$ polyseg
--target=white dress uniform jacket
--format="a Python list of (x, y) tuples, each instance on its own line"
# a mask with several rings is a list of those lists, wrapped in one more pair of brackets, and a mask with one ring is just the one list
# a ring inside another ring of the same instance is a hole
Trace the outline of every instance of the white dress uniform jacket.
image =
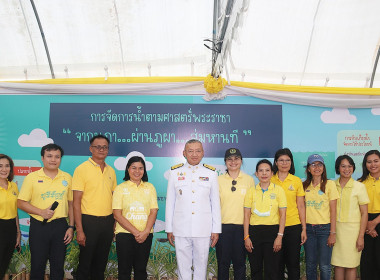
[(170, 172), (167, 191), (166, 204), (166, 215), (165, 220), (166, 228), (166, 232), (172, 232), (174, 236), (187, 237), (209, 237), (213, 233), (221, 233), (221, 215), (219, 191), (217, 176), (215, 168), (204, 164), (200, 164), (193, 166), (187, 163), (177, 165), (172, 167)]

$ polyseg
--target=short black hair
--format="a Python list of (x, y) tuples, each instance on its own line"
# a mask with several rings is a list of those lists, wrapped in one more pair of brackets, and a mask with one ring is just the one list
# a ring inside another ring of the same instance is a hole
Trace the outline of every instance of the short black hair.
[(129, 159), (127, 165), (126, 164), (125, 174), (125, 178), (124, 176), (123, 180), (126, 181), (130, 180), (130, 176), (128, 170), (131, 165), (135, 162), (141, 162), (143, 165), (144, 169), (144, 173), (141, 180), (144, 182), (148, 182), (148, 176), (147, 174), (145, 162), (143, 158), (138, 156), (134, 156)]
[(259, 161), (256, 165), (256, 172), (257, 172), (260, 165), (263, 164), (268, 164), (270, 166), (272, 173), (273, 171), (273, 167), (272, 163), (268, 160), (267, 159), (263, 159)]
[(93, 140), (100, 139), (105, 139), (109, 145), (110, 141), (106, 136), (100, 134), (98, 135), (93, 136), (90, 140), (90, 144), (91, 144), (95, 141)]
[(61, 154), (61, 157), (63, 157), (64, 153), (64, 151), (62, 147), (56, 144), (52, 143), (46, 145), (41, 148), (41, 156), (44, 157), (45, 151), (54, 151), (59, 150)]
[(353, 171), (354, 173), (356, 166), (355, 168), (355, 163), (353, 159), (350, 156), (346, 155), (342, 155), (340, 156), (336, 159), (335, 166), (335, 170), (337, 175), (341, 175), (340, 174), (339, 168), (341, 163), (344, 159), (348, 160), (348, 161), (353, 167)]

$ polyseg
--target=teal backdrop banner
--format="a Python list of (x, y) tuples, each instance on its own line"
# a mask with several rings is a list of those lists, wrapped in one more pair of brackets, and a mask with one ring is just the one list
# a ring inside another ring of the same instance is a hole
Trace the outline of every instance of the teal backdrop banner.
[[(308, 156), (312, 153), (321, 153), (325, 159), (329, 178), (335, 179), (334, 162), (337, 156), (344, 153), (352, 156), (357, 164), (354, 178), (361, 176), (361, 163), (364, 153), (371, 149), (379, 149), (380, 139), (380, 117), (373, 109), (336, 109), (295, 105), (262, 100), (246, 96), (228, 96), (225, 100), (206, 102), (198, 95), (116, 95), (0, 95), (0, 152), (10, 155), (15, 161), (15, 180), (20, 189), (26, 175), (42, 167), (40, 150), (43, 145), (53, 142), (62, 145), (66, 153), (62, 160), (61, 169), (71, 174), (78, 165), (90, 157), (88, 138), (96, 133), (107, 134), (112, 140), (110, 154), (105, 161), (116, 170), (118, 184), (122, 183), (127, 159), (135, 154), (145, 158), (150, 182), (155, 186), (158, 196), (159, 211), (155, 231), (163, 235), (164, 225), (167, 175), (171, 166), (185, 161), (182, 155), (184, 142), (191, 138), (197, 138), (204, 142), (205, 154), (203, 162), (215, 167), (219, 175), (225, 171), (223, 158), (225, 149), (232, 147), (241, 149), (243, 156), (243, 170), (253, 176), (256, 162), (264, 157), (273, 160), (274, 153), (278, 148), (287, 147), (291, 149), (294, 155), (297, 176), (304, 178), (304, 168)], [(29, 215), (19, 211), (21, 227), (24, 238), (28, 237), (29, 223)]]

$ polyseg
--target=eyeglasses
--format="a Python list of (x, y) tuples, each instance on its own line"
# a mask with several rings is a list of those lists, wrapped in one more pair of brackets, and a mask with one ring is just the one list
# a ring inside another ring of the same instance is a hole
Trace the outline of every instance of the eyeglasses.
[(321, 163), (313, 163), (309, 165), (312, 166), (314, 169), (315, 167), (322, 168), (323, 166), (323, 164)]
[(92, 147), (99, 151), (101, 150), (105, 150), (105, 151), (109, 149), (109, 147), (107, 146), (90, 146)]
[(236, 180), (232, 180), (232, 185), (231, 190), (232, 192), (236, 191), (236, 189), (235, 184), (236, 186), (237, 182)]

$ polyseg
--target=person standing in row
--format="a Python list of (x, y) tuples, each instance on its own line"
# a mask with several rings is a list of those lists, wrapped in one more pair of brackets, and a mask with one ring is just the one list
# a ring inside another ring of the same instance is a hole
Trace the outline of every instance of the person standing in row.
[(340, 196), (337, 202), (337, 210), (336, 243), (333, 249), (331, 263), (334, 267), (335, 275), (335, 280), (355, 280), (357, 276), (357, 267), (360, 263), (361, 253), (364, 247), (364, 239), (365, 231), (368, 219), (368, 206), (369, 200), (365, 186), (361, 183), (356, 181), (351, 177), (355, 169), (355, 164), (352, 158), (347, 155), (342, 155), (337, 158), (335, 164), (336, 174), (341, 176), (335, 181), (338, 192)]
[(336, 241), (336, 207), (339, 196), (334, 182), (327, 179), (327, 173), (323, 157), (317, 154), (313, 154), (308, 157), (306, 169), (307, 179), (302, 183), (305, 191), (306, 209), (306, 220), (307, 240), (304, 245), (306, 258), (306, 275), (308, 280), (317, 280), (317, 267), (319, 263), (320, 277), (321, 280), (330, 280), (331, 270), (331, 260), (332, 248)]
[(286, 267), (289, 280), (296, 280), (300, 279), (300, 253), (301, 247), (307, 239), (306, 230), (305, 195), (301, 179), (293, 174), (295, 174), (295, 170), (292, 153), (288, 148), (284, 148), (277, 151), (274, 158), (274, 166), (273, 166), (275, 175), (272, 177), (271, 182), (282, 187), (285, 192), (287, 201), (286, 220), (284, 235), (282, 242), (283, 257), (281, 263), (281, 274), (283, 279), (284, 272)]
[(380, 176), (380, 152), (377, 150), (370, 150), (364, 155), (362, 166), (363, 172), (362, 176), (357, 180), (363, 183), (366, 187), (370, 202), (368, 205), (368, 221), (364, 238), (364, 248), (361, 257), (360, 266), (361, 280), (371, 280), (380, 278), (380, 236), (379, 238), (380, 230)]
[(0, 154), (0, 229), (0, 279), (3, 279), (13, 254), (14, 248), (20, 246), (21, 235), (18, 221), (17, 208), (17, 203), (18, 189), (17, 185), (13, 182), (14, 174), (13, 168), (14, 166), (13, 160), (8, 156), (4, 154)]
[(93, 156), (77, 167), (74, 172), (73, 179), (74, 207), (74, 211), (77, 233), (77, 241), (80, 246), (79, 264), (77, 270), (77, 279), (80, 280), (104, 280), (104, 272), (107, 264), (109, 252), (113, 237), (114, 221), (112, 207), (112, 193), (117, 184), (115, 172), (113, 168), (105, 163), (109, 148), (109, 139), (102, 135), (96, 135), (90, 141), (89, 150)]
[(244, 229), (243, 225), (244, 219), (244, 199), (246, 194), (250, 188), (255, 186), (254, 179), (240, 170), (243, 162), (241, 152), (235, 148), (230, 148), (225, 153), (224, 160), (227, 168), (226, 173), (218, 177), (222, 220), (222, 232), (216, 245), (216, 252), (218, 264), (218, 280), (229, 280), (229, 268), (232, 261), (234, 272), (234, 280), (246, 280), (246, 252), (244, 244)]
[(284, 235), (284, 231), (286, 218), (286, 209), (287, 205), (285, 193), (281, 186), (274, 185), (270, 180), (273, 175), (272, 163), (266, 159), (257, 162), (255, 176), (259, 179), (259, 184), (255, 187), (250, 188), (245, 198), (244, 205), (244, 235), (245, 247), (248, 252), (248, 257), (251, 269), (251, 279), (256, 280), (275, 280), (282, 279), (280, 264), (282, 256), (282, 239)]
[[(64, 152), (62, 148), (55, 144), (47, 144), (41, 148), (41, 159), (43, 163), (43, 168), (27, 175), (24, 180), (18, 198), (18, 208), (30, 214), (30, 220), (29, 241), (31, 256), (31, 280), (40, 280), (44, 278), (47, 261), (49, 259), (50, 267), (50, 279), (55, 280), (62, 280), (64, 277), (64, 263), (66, 252), (66, 245), (70, 243), (73, 237), (74, 226), (73, 203), (73, 198), (71, 182), (72, 178), (68, 173), (64, 172), (59, 169)], [(54, 202), (59, 202), (55, 210), (51, 209)], [(66, 220), (69, 216), (69, 227)]]
[(113, 202), (112, 206), (115, 219), (117, 222), (115, 231), (116, 237), (116, 246), (118, 261), (118, 280), (131, 280), (132, 267), (134, 272), (134, 280), (147, 280), (147, 273), (146, 269), (149, 257), (153, 236), (153, 226), (156, 220), (158, 210), (157, 195), (154, 186), (149, 182), (144, 159), (138, 156), (132, 156), (129, 160), (126, 166), (124, 182), (116, 187), (113, 196)]
[(216, 246), (221, 230), (221, 220), (219, 190), (215, 168), (205, 164), (201, 165), (200, 163), (204, 155), (202, 143), (197, 140), (193, 139), (186, 142), (183, 154), (187, 162), (172, 167), (170, 172), (167, 190), (165, 219), (167, 236), (171, 245), (175, 246), (178, 268), (178, 273), (179, 279), (184, 280), (192, 279), (192, 265), (194, 269), (194, 274), (193, 279), (201, 280), (206, 278), (210, 242), (212, 247)]

